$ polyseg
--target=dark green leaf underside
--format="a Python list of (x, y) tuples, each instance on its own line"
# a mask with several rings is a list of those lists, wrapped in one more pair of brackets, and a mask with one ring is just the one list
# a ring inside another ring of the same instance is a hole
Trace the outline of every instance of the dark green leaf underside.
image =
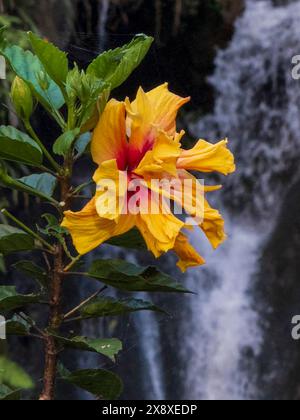
[(108, 285), (124, 291), (139, 291), (166, 292), (191, 293), (179, 283), (175, 281), (169, 276), (161, 272), (155, 267), (140, 267), (122, 260), (110, 260), (98, 260), (93, 263), (89, 272), (89, 276), (98, 280)]

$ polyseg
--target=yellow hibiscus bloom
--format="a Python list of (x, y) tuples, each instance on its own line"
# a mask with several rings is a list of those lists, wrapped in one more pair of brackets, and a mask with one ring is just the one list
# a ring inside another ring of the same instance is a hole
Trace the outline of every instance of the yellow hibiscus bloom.
[[(179, 109), (191, 98), (182, 98), (170, 92), (166, 83), (147, 93), (140, 88), (134, 101), (120, 102), (113, 99), (108, 103), (94, 131), (91, 146), (92, 157), (98, 168), (94, 175), (97, 191), (94, 198), (79, 212), (66, 211), (62, 225), (70, 231), (74, 244), (79, 254), (85, 254), (113, 237), (120, 236), (137, 226), (149, 250), (158, 258), (164, 253), (173, 250), (179, 257), (178, 267), (184, 272), (187, 268), (205, 264), (204, 260), (191, 245), (183, 231), (188, 226), (175, 215), (166, 199), (182, 206), (186, 213), (194, 217), (201, 212), (202, 218), (198, 223), (215, 249), (226, 239), (223, 219), (218, 211), (212, 208), (204, 197), (205, 192), (215, 190), (221, 187), (202, 187), (189, 171), (210, 172), (216, 171), (226, 175), (235, 171), (234, 157), (227, 147), (227, 140), (212, 144), (200, 139), (192, 150), (183, 150), (180, 143), (184, 134), (176, 132), (176, 119)], [(172, 189), (165, 188), (164, 183), (153, 184), (153, 180), (159, 180), (178, 181)], [(185, 195), (189, 198), (185, 200), (179, 187), (186, 181), (193, 181)], [(129, 186), (135, 180), (139, 183), (138, 199), (134, 195)], [(130, 203), (134, 198), (136, 202), (135, 211), (130, 210)], [(199, 185), (202, 192), (199, 200)], [(115, 188), (109, 188), (110, 181)]]

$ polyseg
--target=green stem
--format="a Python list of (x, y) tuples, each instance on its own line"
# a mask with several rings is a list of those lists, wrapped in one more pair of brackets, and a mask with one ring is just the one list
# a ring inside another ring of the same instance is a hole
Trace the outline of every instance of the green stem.
[[(59, 126), (61, 127), (62, 131), (65, 131), (66, 127), (66, 123), (59, 111), (54, 106), (48, 93), (48, 91), (44, 91), (50, 105), (51, 109), (47, 109), (47, 110), (52, 118), (53, 117)], [(64, 92), (62, 92), (65, 99), (66, 100)]]
[(61, 171), (61, 168), (51, 155), (42, 142), (38, 137), (33, 128), (28, 120), (26, 121), (25, 119), (24, 123), (25, 127), (28, 132), (36, 142), (42, 150), (44, 154), (55, 170), (59, 172)]
[(62, 238), (61, 241), (61, 243), (65, 252), (69, 259), (73, 260), (74, 258), (71, 254), (67, 246), (66, 242), (64, 238)]
[(54, 252), (54, 249), (51, 244), (50, 244), (36, 233), (25, 225), (25, 224), (18, 219), (14, 216), (8, 211), (6, 209), (2, 209), (1, 212), (2, 214), (11, 220), (21, 228), (27, 233), (33, 237), (40, 242), (47, 248), (52, 252)]
[(75, 126), (75, 125), (74, 107), (72, 103), (68, 103), (68, 113), (67, 128), (68, 130), (72, 130)]
[(91, 181), (87, 182), (79, 186), (73, 191), (72, 196), (76, 195), (75, 196), (82, 191), (82, 190), (90, 185), (91, 185), (95, 182), (94, 181)]
[(53, 198), (44, 194), (41, 192), (33, 188), (18, 180), (16, 180), (12, 178), (7, 174), (2, 174), (1, 179), (2, 187), (4, 184), (4, 186), (14, 190), (19, 190), (17, 191), (25, 192), (31, 195), (39, 197), (49, 202), (59, 209), (60, 207), (60, 203)]
[(89, 297), (83, 301), (77, 306), (69, 312), (68, 313), (64, 315), (64, 320), (66, 320), (76, 313), (77, 312), (84, 306), (90, 302), (94, 299), (100, 294), (106, 290), (109, 287), (105, 286), (103, 287)]
[(82, 255), (78, 255), (77, 257), (73, 258), (72, 262), (64, 268), (63, 272), (66, 273), (82, 258)]
[(39, 165), (38, 167), (37, 165), (37, 168), (44, 172), (46, 172), (52, 175), (57, 178), (58, 178), (58, 174), (49, 168), (43, 165)]

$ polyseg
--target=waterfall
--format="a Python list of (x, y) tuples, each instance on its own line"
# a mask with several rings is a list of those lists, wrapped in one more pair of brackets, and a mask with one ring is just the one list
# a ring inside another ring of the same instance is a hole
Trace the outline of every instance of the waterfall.
[[(150, 400), (166, 400), (166, 395), (164, 387), (162, 359), (161, 356), (163, 350), (161, 346), (161, 338), (155, 315), (150, 312), (148, 313), (138, 313), (135, 318), (135, 323), (138, 335), (140, 346), (140, 350), (143, 355), (144, 363), (143, 369), (149, 374), (148, 378), (144, 386), (146, 387), (147, 397)], [(152, 300), (148, 295), (144, 296), (145, 300)]]
[(102, 52), (105, 50), (107, 37), (106, 28), (106, 27), (108, 16), (110, 5), (110, 0), (98, 0), (99, 4), (99, 16), (98, 27), (99, 47), (99, 51)]
[(276, 8), (270, 0), (248, 0), (244, 14), (237, 22), (234, 36), (228, 48), (218, 53), (215, 64), (216, 68), (210, 82), (214, 88), (216, 97), (215, 111), (193, 127), (196, 134), (213, 139), (220, 137), (229, 137), (231, 146), (237, 158), (238, 168), (237, 173), (224, 183), (230, 191), (225, 200), (230, 199), (232, 205), (240, 209), (256, 210), (260, 213), (265, 212), (267, 217), (270, 210), (278, 209), (278, 196), (283, 192), (287, 176), (291, 176), (290, 183), (299, 176), (299, 164), (300, 146), (299, 137), (300, 121), (299, 116), (300, 96), (297, 90), (297, 83), (292, 77), (292, 57), (299, 54), (300, 24), (299, 26), (300, 5), (298, 1)]
[[(243, 400), (256, 396), (255, 389), (255, 376), (247, 371), (247, 366), (243, 367), (243, 357), (251, 358), (258, 357), (262, 338), (258, 325), (258, 316), (253, 308), (249, 290), (251, 279), (256, 267), (260, 248), (266, 234), (258, 234), (255, 228), (244, 224), (223, 212), (227, 221), (232, 220), (227, 225), (229, 236), (227, 243), (215, 254), (207, 245), (203, 250), (208, 264), (206, 268), (200, 268), (189, 274), (190, 287), (198, 294), (189, 300), (191, 315), (190, 319), (184, 319), (182, 328), (186, 336), (185, 351), (189, 356), (186, 380), (185, 398), (190, 399), (219, 400)], [(199, 247), (199, 234), (195, 233), (193, 237), (194, 245)]]
[[(191, 320), (183, 320), (183, 330), (186, 334), (185, 354), (189, 354), (186, 376), (186, 398), (222, 400), (232, 399), (237, 400), (268, 398), (257, 386), (257, 373), (256, 364), (263, 340), (263, 333), (259, 326), (259, 319), (251, 293), (253, 277), (258, 269), (262, 247), (275, 225), (288, 177), (290, 184), (298, 177), (300, 150), (299, 126), (300, 92), (291, 74), (291, 58), (299, 52), (300, 30), (300, 1), (276, 8), (271, 1), (258, 1), (248, 0), (243, 16), (237, 21), (234, 36), (228, 48), (217, 53), (215, 74), (209, 79), (216, 92), (215, 112), (192, 125), (193, 133), (209, 139), (231, 137), (231, 147), (235, 153), (238, 167), (236, 174), (225, 180), (226, 187), (221, 198), (224, 203), (229, 239), (217, 253), (213, 254), (205, 250), (208, 265), (206, 269), (200, 268), (189, 275), (192, 286), (199, 293), (191, 302)], [(194, 243), (199, 246), (199, 238), (193, 236)], [(210, 287), (203, 287), (210, 282)]]

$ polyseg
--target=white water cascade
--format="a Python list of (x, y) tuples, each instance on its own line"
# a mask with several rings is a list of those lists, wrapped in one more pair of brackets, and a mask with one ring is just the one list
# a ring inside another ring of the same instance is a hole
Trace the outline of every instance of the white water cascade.
[[(200, 295), (193, 298), (191, 319), (182, 323), (187, 334), (185, 353), (190, 355), (186, 380), (186, 398), (218, 400), (241, 400), (266, 397), (257, 389), (255, 359), (259, 354), (263, 338), (259, 325), (259, 320), (250, 291), (254, 280), (253, 276), (259, 268), (258, 264), (262, 246), (274, 227), (284, 191), (284, 183), (281, 179), (289, 169), (295, 177), (294, 164), (299, 161), (300, 149), (299, 128), (300, 91), (291, 74), (291, 58), (299, 52), (300, 32), (300, 2), (294, 2), (286, 6), (276, 7), (269, 1), (258, 1), (248, 0), (244, 14), (237, 22), (234, 36), (228, 48), (218, 53), (216, 60), (216, 70), (210, 80), (216, 92), (215, 112), (193, 126), (194, 134), (210, 139), (229, 137), (237, 160), (237, 173), (224, 181), (226, 186), (223, 196), (229, 239), (217, 253), (206, 252), (207, 268), (195, 271), (190, 275), (192, 286)], [(211, 280), (209, 291), (203, 289), (203, 276)], [(229, 200), (237, 211), (241, 217), (234, 217)], [(194, 244), (200, 243), (194, 235)]]
[(99, 49), (102, 53), (105, 49), (106, 43), (107, 38), (106, 27), (108, 16), (110, 5), (110, 0), (98, 0), (99, 4), (99, 16), (98, 29)]

